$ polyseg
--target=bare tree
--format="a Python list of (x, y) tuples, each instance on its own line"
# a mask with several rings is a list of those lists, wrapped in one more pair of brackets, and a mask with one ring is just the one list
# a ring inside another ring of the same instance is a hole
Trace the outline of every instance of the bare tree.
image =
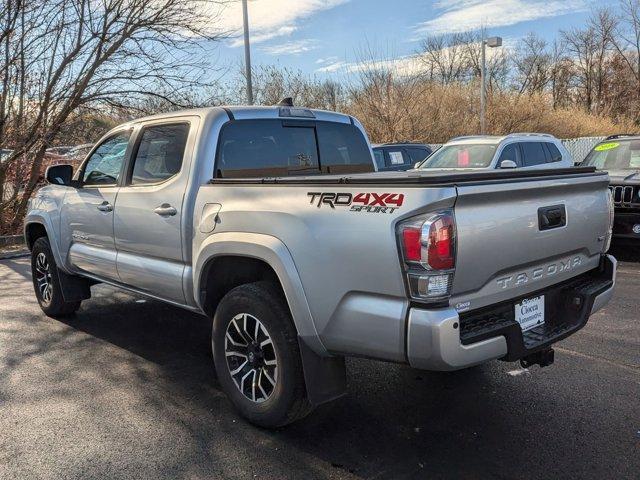
[(595, 113), (601, 113), (607, 108), (606, 99), (607, 93), (606, 89), (609, 65), (614, 45), (614, 37), (618, 21), (609, 8), (605, 7), (597, 10), (590, 18), (589, 23), (595, 33), (596, 46), (595, 69), (594, 73), (595, 77)]
[(464, 45), (466, 40), (462, 34), (456, 33), (457, 34), (430, 36), (421, 41), (421, 48), (417, 57), (424, 71), (423, 76), (428, 79), (445, 85), (462, 82), (468, 80), (470, 71), (470, 63)]
[(519, 95), (525, 94), (542, 93), (547, 87), (551, 79), (551, 56), (547, 51), (547, 42), (532, 32), (519, 41), (515, 49), (512, 59), (514, 66), (514, 87)]
[(218, 2), (207, 0), (42, 0), (35, 2), (20, 0), (6, 0), (7, 6), (0, 15), (2, 41), (0, 45), (0, 80), (7, 85), (0, 97), (0, 147), (9, 147), (14, 151), (0, 166), (0, 180), (12, 165), (19, 161), (28, 165), (24, 191), (15, 191), (8, 200), (0, 190), (0, 233), (17, 229), (39, 177), (46, 149), (51, 146), (67, 119), (80, 108), (100, 105), (104, 108), (121, 106), (134, 97), (162, 96), (167, 101), (175, 101), (182, 89), (198, 83), (206, 67), (201, 55), (196, 55), (202, 39), (217, 40), (223, 33), (209, 27), (215, 21)]
[(581, 93), (582, 103), (586, 111), (591, 111), (593, 104), (595, 77), (595, 67), (598, 47), (594, 28), (590, 25), (588, 28), (582, 29), (575, 28), (561, 33), (562, 39), (565, 42), (568, 55), (573, 59), (573, 64), (575, 71), (575, 84), (577, 88)]
[(572, 60), (566, 54), (566, 49), (563, 42), (555, 40), (550, 51), (550, 80), (552, 100), (552, 105), (554, 109), (569, 106), (572, 100), (570, 90), (573, 83), (574, 71)]

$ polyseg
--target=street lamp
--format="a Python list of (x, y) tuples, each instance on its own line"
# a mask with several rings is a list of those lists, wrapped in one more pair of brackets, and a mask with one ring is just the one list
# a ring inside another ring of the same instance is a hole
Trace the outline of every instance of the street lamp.
[(481, 98), (480, 113), (481, 135), (486, 133), (485, 117), (486, 91), (486, 56), (485, 51), (487, 46), (493, 48), (502, 46), (502, 37), (492, 37), (485, 39), (483, 34), (481, 53)]
[(249, 32), (248, 19), (248, 13), (247, 0), (242, 0), (243, 15), (244, 37), (245, 63), (245, 72), (247, 88), (247, 101), (248, 105), (253, 105), (252, 79), (251, 69), (250, 50)]

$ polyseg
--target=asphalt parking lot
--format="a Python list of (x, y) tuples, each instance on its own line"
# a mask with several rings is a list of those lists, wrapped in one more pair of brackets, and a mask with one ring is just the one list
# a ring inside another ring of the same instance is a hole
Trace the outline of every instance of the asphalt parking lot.
[(256, 429), (239, 418), (220, 391), (210, 361), (208, 319), (99, 285), (74, 318), (60, 322), (43, 316), (33, 296), (27, 258), (0, 261), (0, 478), (240, 478), (245, 479), (386, 478), (541, 478), (640, 478), (640, 259), (615, 248), (614, 253), (623, 258), (619, 266), (618, 285), (613, 302), (590, 320), (584, 329), (558, 346), (553, 367), (523, 371), (515, 364), (496, 362), (466, 371), (445, 374), (416, 371), (405, 366), (360, 360), (349, 360), (349, 394), (290, 427), (275, 432)]

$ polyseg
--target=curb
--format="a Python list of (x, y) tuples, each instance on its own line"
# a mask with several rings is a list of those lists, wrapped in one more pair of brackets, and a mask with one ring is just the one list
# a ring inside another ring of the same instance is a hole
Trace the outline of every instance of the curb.
[(14, 259), (19, 258), (28, 257), (31, 253), (27, 250), (23, 251), (18, 251), (14, 252), (0, 253), (0, 260)]

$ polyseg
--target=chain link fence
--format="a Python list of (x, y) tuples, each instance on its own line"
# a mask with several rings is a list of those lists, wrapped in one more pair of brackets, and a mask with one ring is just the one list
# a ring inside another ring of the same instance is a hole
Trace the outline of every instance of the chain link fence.
[(571, 139), (565, 139), (561, 140), (566, 149), (568, 150), (571, 155), (574, 162), (581, 162), (596, 144), (605, 139), (607, 137), (601, 136), (596, 137), (583, 137)]

